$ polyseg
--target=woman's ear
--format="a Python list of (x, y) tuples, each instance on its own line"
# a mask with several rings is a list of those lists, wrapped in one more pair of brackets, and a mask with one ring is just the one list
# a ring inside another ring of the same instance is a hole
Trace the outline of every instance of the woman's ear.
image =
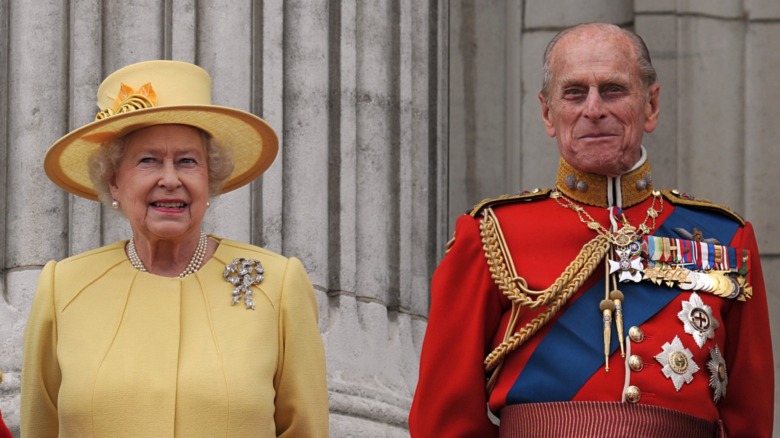
[(108, 180), (108, 184), (109, 190), (111, 195), (114, 200), (118, 199), (119, 193), (119, 189), (117, 185), (116, 184), (116, 175), (112, 175)]

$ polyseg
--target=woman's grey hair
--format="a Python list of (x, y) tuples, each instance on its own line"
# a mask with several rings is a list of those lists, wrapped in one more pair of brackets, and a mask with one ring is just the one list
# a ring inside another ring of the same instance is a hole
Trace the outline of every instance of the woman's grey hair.
[[(125, 153), (126, 136), (104, 143), (98, 149), (89, 159), (89, 171), (91, 180), (100, 201), (109, 207), (113, 200), (109, 187), (110, 181), (115, 175)], [(219, 194), (223, 185), (234, 169), (234, 162), (230, 149), (221, 145), (204, 131), (200, 130), (206, 150), (209, 181), (209, 196), (213, 197)]]
[(561, 39), (568, 34), (586, 27), (592, 27), (613, 28), (629, 38), (633, 46), (638, 68), (640, 73), (640, 79), (645, 90), (657, 82), (657, 74), (652, 64), (648, 48), (642, 38), (637, 34), (631, 31), (611, 24), (601, 23), (583, 23), (563, 30), (556, 34), (546, 47), (543, 58), (543, 83), (541, 92), (549, 106), (550, 100), (550, 90), (552, 79), (551, 55), (554, 48)]

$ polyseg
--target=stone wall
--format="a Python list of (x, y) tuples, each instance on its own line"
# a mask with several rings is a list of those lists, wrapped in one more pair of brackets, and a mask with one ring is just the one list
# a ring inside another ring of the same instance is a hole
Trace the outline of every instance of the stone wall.
[[(660, 126), (646, 141), (658, 186), (673, 187), (730, 205), (750, 219), (757, 229), (772, 310), (780, 313), (780, 279), (770, 273), (780, 271), (780, 232), (776, 223), (780, 194), (774, 187), (780, 155), (773, 141), (780, 136), (780, 86), (775, 79), (780, 68), (780, 55), (774, 46), (780, 38), (780, 4), (775, 0), (295, 0), (231, 1), (203, 0), (135, 0), (131, 2), (88, 0), (0, 0), (0, 70), (0, 216), (0, 368), (6, 375), (0, 390), (0, 409), (18, 435), (21, 339), (30, 302), (42, 264), (129, 236), (127, 222), (103, 211), (97, 204), (64, 194), (44, 177), (40, 162), (47, 148), (56, 138), (94, 118), (96, 86), (107, 73), (135, 61), (162, 58), (195, 62), (212, 73), (214, 102), (253, 111), (275, 126), (282, 142), (279, 157), (259, 182), (213, 201), (204, 229), (212, 233), (261, 245), (302, 259), (315, 283), (328, 362), (332, 437), (407, 436), (406, 417), (416, 383), (418, 357), (426, 322), (429, 280), (458, 214), (482, 198), (552, 184), (557, 162), (556, 144), (544, 134), (536, 95), (541, 83), (541, 52), (554, 33), (565, 26), (585, 21), (608, 21), (636, 29), (648, 42), (662, 85)], [(777, 343), (780, 328), (772, 327)]]

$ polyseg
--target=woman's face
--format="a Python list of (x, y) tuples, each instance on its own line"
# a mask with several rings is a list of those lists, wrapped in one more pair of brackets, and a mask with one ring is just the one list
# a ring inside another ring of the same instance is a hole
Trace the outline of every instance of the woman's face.
[(199, 234), (202, 220), (206, 212), (209, 189), (207, 158), (206, 149), (201, 132), (197, 129), (186, 125), (157, 125), (133, 132), (126, 137), (124, 155), (109, 185), (112, 197), (120, 203), (120, 208), (129, 220), (135, 235), (150, 240), (169, 240), (178, 241)]

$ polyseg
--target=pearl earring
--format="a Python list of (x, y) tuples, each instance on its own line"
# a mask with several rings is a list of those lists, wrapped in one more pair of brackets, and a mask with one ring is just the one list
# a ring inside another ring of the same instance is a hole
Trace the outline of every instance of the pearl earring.
[(208, 200), (206, 204), (207, 208), (209, 208), (211, 204), (210, 205), (210, 201), (209, 203)]
[(120, 204), (119, 201), (115, 200), (113, 200), (111, 204), (111, 207), (114, 209), (119, 209)]

